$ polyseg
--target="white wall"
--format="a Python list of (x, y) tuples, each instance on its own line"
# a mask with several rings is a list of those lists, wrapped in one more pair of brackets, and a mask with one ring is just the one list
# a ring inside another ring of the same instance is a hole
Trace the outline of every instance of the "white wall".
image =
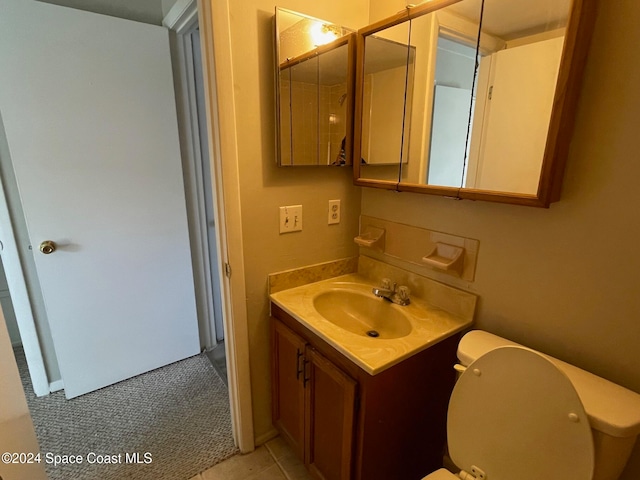
[(163, 19), (166, 16), (171, 9), (177, 2), (179, 0), (161, 0), (161, 7)]
[[(361, 213), (481, 240), (475, 281), (467, 288), (480, 296), (475, 326), (536, 348), (609, 379), (640, 393), (640, 292), (638, 280), (640, 264), (638, 208), (640, 204), (638, 145), (638, 117), (640, 113), (640, 64), (632, 60), (638, 57), (636, 45), (640, 44), (640, 2), (606, 2), (602, 0), (588, 60), (561, 200), (547, 210), (482, 202), (456, 201), (431, 196), (363, 189)], [(640, 479), (640, 447), (638, 443), (622, 480)]]
[(38, 0), (44, 2), (111, 16), (157, 25), (161, 25), (164, 14), (163, 13), (166, 2), (170, 2), (173, 0), (65, 0)]

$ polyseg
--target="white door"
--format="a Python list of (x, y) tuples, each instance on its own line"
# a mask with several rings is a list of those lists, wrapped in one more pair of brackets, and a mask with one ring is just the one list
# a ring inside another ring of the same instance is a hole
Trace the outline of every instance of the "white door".
[(564, 43), (564, 36), (502, 50), (494, 54), (491, 62), (481, 63), (481, 70), (484, 65), (490, 65), (488, 91), (483, 93), (487, 96), (477, 177), (475, 188), (526, 194), (536, 194), (537, 192), (548, 132), (562, 51)]
[[(198, 353), (199, 342), (168, 39), (168, 32), (163, 28), (32, 1), (0, 0), (0, 107), (55, 346), (67, 398), (71, 398)], [(54, 241), (58, 249), (49, 255), (37, 250), (44, 240)]]
[(435, 88), (430, 152), (429, 156), (427, 184), (432, 185), (455, 187), (462, 187), (464, 180), (465, 157), (467, 141), (467, 134), (472, 96), (472, 90), (436, 84)]

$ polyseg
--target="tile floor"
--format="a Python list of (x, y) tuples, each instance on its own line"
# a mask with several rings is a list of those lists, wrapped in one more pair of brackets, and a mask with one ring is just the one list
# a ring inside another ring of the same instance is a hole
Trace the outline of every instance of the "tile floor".
[(254, 452), (244, 455), (237, 455), (195, 476), (190, 480), (310, 480), (311, 478), (306, 471), (303, 464), (293, 453), (285, 442), (280, 437), (276, 438), (257, 448)]

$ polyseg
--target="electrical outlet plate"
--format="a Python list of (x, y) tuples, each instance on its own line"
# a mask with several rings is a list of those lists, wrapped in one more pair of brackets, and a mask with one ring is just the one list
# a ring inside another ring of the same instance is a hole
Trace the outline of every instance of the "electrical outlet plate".
[(340, 223), (341, 215), (341, 207), (340, 200), (338, 199), (336, 200), (329, 200), (328, 217), (328, 224), (336, 224)]
[(295, 205), (291, 206), (283, 206), (279, 207), (280, 214), (279, 229), (279, 233), (289, 233), (303, 230), (302, 229), (302, 205)]

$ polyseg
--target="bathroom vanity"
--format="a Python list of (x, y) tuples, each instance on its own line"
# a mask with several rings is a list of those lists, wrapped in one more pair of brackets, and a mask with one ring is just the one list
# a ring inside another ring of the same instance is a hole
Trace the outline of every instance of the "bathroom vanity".
[[(448, 312), (415, 296), (408, 307), (399, 306), (373, 296), (370, 289), (374, 282), (358, 274), (351, 274), (271, 294), (272, 406), (274, 424), (315, 478), (338, 479), (418, 479), (441, 466), (445, 442), (447, 404), (455, 381), (454, 365), (460, 332), (472, 324), (475, 296), (443, 285), (421, 291), (424, 296), (445, 297), (443, 291), (451, 290), (458, 299), (451, 304), (466, 305), (466, 314)], [(364, 323), (360, 328), (339, 323), (342, 306), (349, 310), (344, 317), (360, 317), (358, 312), (373, 319), (372, 323)], [(386, 321), (398, 324), (387, 329), (381, 324), (376, 325), (375, 303), (380, 308)], [(370, 295), (369, 310), (358, 305), (355, 295)], [(332, 313), (322, 309), (322, 301), (327, 296), (338, 308)], [(420, 291), (415, 275), (402, 280)], [(341, 296), (352, 295), (348, 305), (341, 305)], [(373, 327), (379, 330), (379, 337), (366, 336)], [(402, 316), (409, 320), (402, 325)]]

